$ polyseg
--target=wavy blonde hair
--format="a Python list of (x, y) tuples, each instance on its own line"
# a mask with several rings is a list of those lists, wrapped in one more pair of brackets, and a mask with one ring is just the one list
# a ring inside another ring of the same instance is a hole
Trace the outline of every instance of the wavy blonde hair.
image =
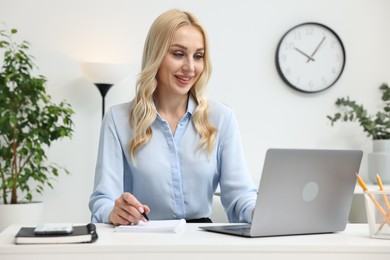
[(210, 156), (214, 145), (216, 134), (216, 129), (208, 122), (208, 105), (205, 93), (206, 87), (211, 74), (211, 66), (207, 38), (205, 31), (197, 19), (191, 13), (173, 9), (162, 14), (153, 22), (146, 39), (143, 53), (142, 66), (136, 85), (136, 95), (132, 102), (129, 121), (133, 131), (133, 136), (129, 144), (129, 148), (132, 160), (135, 160), (135, 156), (137, 149), (144, 145), (151, 139), (152, 135), (151, 125), (156, 119), (157, 113), (153, 103), (153, 96), (157, 88), (157, 84), (156, 76), (161, 63), (165, 56), (168, 52), (172, 41), (173, 35), (178, 28), (185, 25), (190, 25), (195, 27), (202, 33), (204, 40), (204, 68), (198, 80), (191, 89), (189, 93), (195, 101), (196, 107), (193, 116), (194, 125), (201, 138), (200, 145)]

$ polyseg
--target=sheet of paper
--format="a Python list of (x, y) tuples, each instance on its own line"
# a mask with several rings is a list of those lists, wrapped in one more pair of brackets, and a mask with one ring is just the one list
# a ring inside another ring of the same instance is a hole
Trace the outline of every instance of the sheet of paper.
[(177, 233), (181, 231), (187, 222), (183, 219), (179, 219), (181, 220), (152, 220), (148, 222), (144, 222), (140, 221), (137, 225), (122, 225), (115, 227), (116, 232), (170, 232)]

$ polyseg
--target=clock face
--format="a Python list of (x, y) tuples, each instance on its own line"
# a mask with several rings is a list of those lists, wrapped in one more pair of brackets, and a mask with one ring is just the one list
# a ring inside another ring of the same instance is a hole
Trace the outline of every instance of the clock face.
[(330, 87), (338, 80), (342, 73), (345, 65), (345, 51), (341, 40), (335, 32), (328, 27), (318, 23), (306, 23), (295, 26), (291, 29), (282, 37), (277, 48), (276, 55), (276, 66), (279, 74), (287, 85), (297, 90), (310, 93), (322, 91)]

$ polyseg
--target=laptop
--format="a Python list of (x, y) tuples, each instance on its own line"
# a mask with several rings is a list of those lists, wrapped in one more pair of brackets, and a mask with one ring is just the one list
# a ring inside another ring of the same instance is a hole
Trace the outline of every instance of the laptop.
[(356, 182), (356, 175), (359, 171), (363, 152), (359, 150), (324, 150), (302, 149), (269, 149), (266, 153), (262, 174), (259, 186), (257, 199), (253, 217), (252, 224), (223, 225), (211, 226), (200, 226), (201, 229), (208, 231), (247, 237), (254, 237), (328, 233), (343, 231), (347, 224)]

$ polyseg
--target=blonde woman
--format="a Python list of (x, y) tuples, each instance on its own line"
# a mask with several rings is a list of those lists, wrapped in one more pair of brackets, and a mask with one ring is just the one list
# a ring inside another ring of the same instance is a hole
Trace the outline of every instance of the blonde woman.
[(105, 116), (101, 130), (94, 188), (89, 204), (92, 215), (92, 222), (111, 223), (115, 225), (137, 224), (141, 220), (185, 219), (189, 222), (210, 222), (213, 196), (219, 183), (221, 194), (221, 200), (230, 222), (251, 222), (256, 196), (256, 191), (246, 167), (240, 140), (239, 130), (233, 112), (227, 107), (218, 102), (206, 100), (205, 89), (211, 73), (209, 49), (205, 32), (197, 19), (190, 13), (174, 9), (163, 13), (152, 24), (145, 43), (141, 72), (137, 81), (136, 96), (131, 102), (112, 107)]

